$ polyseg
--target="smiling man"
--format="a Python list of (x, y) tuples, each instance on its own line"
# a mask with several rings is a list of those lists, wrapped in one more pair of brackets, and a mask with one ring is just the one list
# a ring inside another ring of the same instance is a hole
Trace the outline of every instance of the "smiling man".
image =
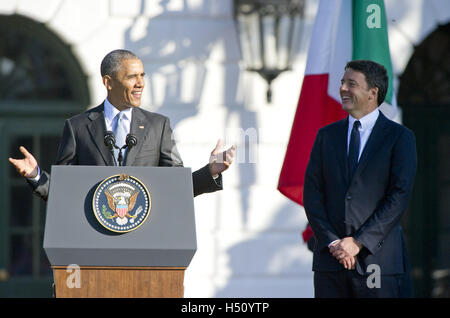
[[(388, 85), (388, 76), (385, 68), (377, 63), (365, 60), (358, 60), (347, 63), (341, 82), (340, 93), (342, 101), (342, 108), (349, 114), (347, 118), (322, 128), (317, 134), (306, 171), (303, 196), (305, 210), (316, 239), (313, 257), (315, 297), (404, 297), (412, 295), (409, 267), (400, 220), (407, 206), (412, 189), (416, 171), (416, 154), (414, 134), (409, 129), (388, 119), (377, 108), (384, 100)], [(374, 268), (379, 270), (373, 273)], [(375, 279), (375, 284), (370, 280)]]
[[(66, 121), (55, 165), (92, 165), (109, 166), (114, 165), (121, 161), (117, 151), (113, 154), (104, 144), (105, 135), (108, 130), (114, 133), (117, 146), (121, 147), (126, 144), (126, 135), (133, 134), (137, 139), (137, 145), (130, 149), (125, 149), (124, 165), (141, 166), (169, 166), (182, 167), (183, 163), (177, 150), (168, 118), (159, 114), (140, 109), (142, 95), (145, 84), (144, 79), (145, 75), (142, 61), (132, 52), (125, 50), (116, 50), (107, 54), (102, 61), (100, 69), (103, 83), (107, 92), (107, 97), (101, 105), (71, 118)], [(211, 153), (209, 163), (202, 168), (192, 174), (194, 196), (204, 193), (213, 192), (222, 189), (222, 178), (221, 173), (229, 167), (233, 160), (235, 145), (220, 153), (221, 143), (220, 139), (215, 148)], [(26, 178), (35, 193), (44, 199), (47, 199), (50, 181), (50, 175), (46, 172), (40, 170), (37, 161), (23, 146), (19, 148), (24, 155), (22, 159), (8, 158), (19, 173)]]
[(116, 108), (120, 111), (123, 111), (131, 107), (139, 107), (141, 104), (141, 97), (145, 83), (144, 78), (145, 74), (142, 62), (139, 58), (129, 51), (123, 50), (116, 51), (113, 51), (104, 58), (101, 65), (101, 72), (103, 83), (107, 90), (107, 100)]

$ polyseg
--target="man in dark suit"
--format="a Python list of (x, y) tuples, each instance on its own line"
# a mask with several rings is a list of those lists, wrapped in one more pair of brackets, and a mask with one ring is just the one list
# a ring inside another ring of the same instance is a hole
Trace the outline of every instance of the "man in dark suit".
[(400, 222), (407, 205), (412, 189), (416, 171), (416, 160), (415, 138), (412, 131), (388, 119), (377, 108), (384, 100), (388, 86), (388, 78), (385, 68), (381, 65), (371, 61), (360, 60), (350, 62), (346, 65), (340, 88), (343, 109), (350, 114), (347, 118), (320, 129), (317, 135), (306, 171), (304, 187), (304, 206), (316, 240), (313, 255), (315, 297), (398, 297), (411, 296), (412, 291), (410, 283), (409, 266)]
[[(105, 146), (104, 140), (106, 131), (114, 131), (116, 142), (119, 147), (126, 145), (126, 135), (133, 134), (137, 139), (137, 145), (129, 149), (125, 147), (124, 165), (143, 166), (169, 166), (182, 167), (183, 163), (177, 150), (168, 118), (139, 108), (144, 85), (144, 70), (142, 62), (134, 53), (126, 50), (115, 50), (106, 55), (101, 64), (101, 70), (102, 80), (107, 90), (107, 97), (101, 105), (71, 118), (66, 121), (55, 165), (115, 165), (120, 160), (118, 152), (114, 153)], [(225, 171), (231, 163), (234, 155), (235, 145), (220, 154), (221, 140), (211, 154), (209, 163), (201, 169), (193, 173), (193, 180), (194, 196), (204, 193), (217, 191), (222, 189), (222, 181), (221, 172)], [(48, 195), (50, 176), (46, 171), (41, 171), (35, 159), (23, 146), (19, 148), (24, 155), (23, 159), (8, 158), (22, 176), (26, 177), (35, 193), (45, 199)]]

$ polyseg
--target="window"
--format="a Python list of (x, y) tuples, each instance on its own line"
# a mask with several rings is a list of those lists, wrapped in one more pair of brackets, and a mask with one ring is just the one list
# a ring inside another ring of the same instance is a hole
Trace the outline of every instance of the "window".
[(14, 15), (10, 16), (0, 15), (0, 92), (0, 153), (5, 154), (0, 157), (0, 201), (3, 210), (0, 214), (0, 297), (10, 297), (51, 296), (52, 272), (42, 246), (45, 221), (46, 205), (44, 201), (33, 195), (27, 183), (8, 162), (8, 157), (19, 158), (23, 157), (19, 150), (19, 146), (23, 145), (35, 156), (41, 168), (49, 172), (56, 157), (60, 137), (65, 119), (86, 109), (89, 99), (86, 78), (68, 46), (64, 43), (44, 25), (22, 16)]

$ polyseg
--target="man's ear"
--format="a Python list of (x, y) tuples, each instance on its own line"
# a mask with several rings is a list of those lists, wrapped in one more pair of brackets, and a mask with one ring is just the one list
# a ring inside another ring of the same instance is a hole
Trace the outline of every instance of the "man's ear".
[(112, 77), (110, 75), (106, 75), (102, 77), (102, 81), (107, 90), (110, 91), (112, 88)]
[(378, 91), (379, 91), (378, 87), (374, 87), (369, 89), (369, 100), (375, 100), (376, 103), (377, 101), (378, 95)]

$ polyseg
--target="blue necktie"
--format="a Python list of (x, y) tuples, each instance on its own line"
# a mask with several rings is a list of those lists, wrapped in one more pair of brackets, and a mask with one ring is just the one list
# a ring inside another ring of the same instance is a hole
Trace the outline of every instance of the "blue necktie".
[[(126, 121), (122, 112), (119, 112), (115, 117), (115, 124), (113, 132), (114, 132), (115, 137), (116, 141), (116, 145), (120, 148), (124, 145), (125, 145), (126, 136), (127, 134)], [(118, 164), (119, 164), (118, 157), (119, 153), (119, 149), (115, 149), (114, 152), (117, 163)], [(124, 159), (125, 157), (126, 149), (125, 149), (121, 151)]]
[(349, 180), (351, 180), (356, 169), (358, 162), (359, 153), (360, 147), (360, 139), (359, 128), (361, 125), (360, 121), (355, 121), (352, 128), (350, 140), (348, 157), (349, 175)]

